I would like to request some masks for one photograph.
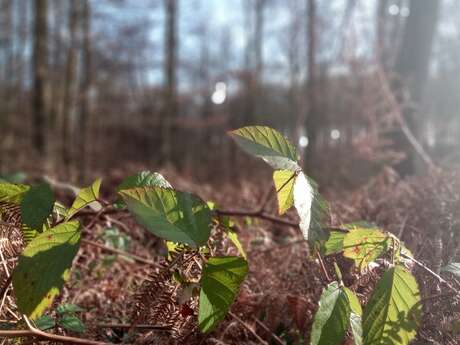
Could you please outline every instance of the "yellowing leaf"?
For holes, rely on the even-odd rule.
[[[295,178],[296,172],[288,170],[275,170],[273,174],[273,178],[277,194],[278,205],[279,213],[280,215],[284,214],[287,210],[293,206],[294,202],[294,190]]]
[[[362,228],[354,226],[344,238],[343,241],[344,256],[355,261],[361,271],[370,263],[379,257],[388,250],[388,242],[389,236],[377,229],[373,228]]]

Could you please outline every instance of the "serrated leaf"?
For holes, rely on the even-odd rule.
[[[362,327],[362,309],[359,301],[355,294],[348,288],[345,287],[343,288],[348,300],[350,309],[350,325],[353,336],[354,342],[355,345],[362,345],[363,340],[362,339],[363,332]]]
[[[0,202],[12,203],[16,204],[20,204],[24,195],[30,188],[30,186],[19,184],[4,183],[0,183]]]
[[[201,286],[199,306],[199,313],[198,318],[200,330],[205,333],[209,332],[215,328],[220,321],[224,318],[237,295],[238,291],[248,272],[248,266],[246,260],[240,257],[211,257],[206,264],[203,270],[202,277],[200,282]]]
[[[25,194],[21,203],[21,215],[22,223],[33,229],[42,229],[42,227],[53,210],[55,199],[53,192],[48,184],[44,183],[36,186],[32,186]]]
[[[339,253],[343,251],[343,239],[345,238],[346,232],[336,231],[330,231],[328,240],[323,244],[323,252],[325,256]]]
[[[52,303],[55,296],[59,294],[60,289],[66,280],[68,279],[72,262],[79,248],[80,238],[80,225],[76,220],[71,222],[63,223],[39,235],[28,244],[20,256],[16,267],[13,272],[13,285],[17,301],[18,308],[31,319],[35,319],[41,316],[46,308]]]
[[[70,315],[64,315],[59,321],[60,326],[69,331],[71,331],[77,333],[83,333],[87,330],[86,329],[84,325],[78,317]]]
[[[34,322],[36,327],[42,331],[50,329],[55,327],[56,323],[54,319],[51,316],[47,315],[43,315]]]
[[[296,172],[291,171],[287,170],[275,170],[273,174],[273,179],[277,195],[278,205],[279,214],[282,215],[293,206],[294,202],[294,188],[295,178]]]
[[[210,235],[211,213],[207,205],[199,198],[192,194],[159,187],[149,186],[145,187],[119,191],[129,210],[134,216],[137,221],[157,236],[169,241],[189,244],[190,246],[198,247],[206,243]]]
[[[125,178],[117,188],[117,191],[128,189],[132,189],[138,187],[150,186],[154,186],[166,188],[172,188],[171,184],[160,174],[156,172],[153,173],[149,171],[142,171],[139,173]]]
[[[248,126],[229,132],[229,134],[244,151],[262,159],[265,161],[275,169],[280,170],[288,170],[295,171],[299,169],[297,153],[294,146],[281,134],[277,131],[271,128],[263,126]]]
[[[415,337],[421,310],[420,297],[418,285],[414,277],[404,268],[400,266],[396,266],[385,272],[376,287],[364,311],[363,322],[364,344],[367,345],[388,344],[399,345],[407,345]]]
[[[341,344],[344,338],[348,325],[350,314],[350,309],[348,303],[347,295],[337,282],[331,282],[323,292],[320,298],[318,311],[316,313],[312,327],[310,345],[324,345]]]
[[[460,263],[449,263],[449,264],[441,268],[441,271],[444,272],[449,272],[457,276],[458,277],[460,277]]]
[[[99,198],[99,192],[101,183],[101,179],[97,179],[91,186],[81,189],[78,194],[71,207],[67,213],[66,220],[68,220],[74,216],[77,212],[94,202]]]
[[[388,242],[389,236],[376,228],[363,228],[352,226],[351,229],[346,235],[343,240],[343,255],[355,261],[360,270],[364,269],[368,264],[379,257],[388,250]]]
[[[299,172],[295,179],[294,188],[294,205],[300,218],[300,223],[299,225],[305,239],[310,240],[309,233],[311,217],[311,208],[313,200],[313,191],[311,186],[309,182],[303,172]]]
[[[310,244],[312,244],[320,242],[324,242],[328,237],[328,233],[324,229],[324,222],[328,213],[329,207],[327,202],[318,191],[318,185],[311,178],[307,177],[313,191],[313,199],[311,209],[311,217],[309,233],[309,240]]]
[[[83,312],[85,310],[80,307],[74,304],[66,303],[64,304],[62,304],[57,307],[56,310],[57,313],[62,315],[67,314],[71,314],[79,312]]]

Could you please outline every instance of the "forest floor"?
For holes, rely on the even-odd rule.
[[[134,297],[145,279],[154,279],[167,252],[162,241],[140,227],[126,212],[121,211],[105,217],[83,219],[85,240],[77,256],[71,278],[54,304],[73,303],[84,309],[79,315],[88,329],[83,337],[113,343],[138,344],[303,344],[307,342],[320,294],[327,281],[316,257],[312,257],[298,229],[256,219],[236,218],[236,228],[248,257],[250,272],[230,313],[215,331],[205,336],[193,331],[194,322],[187,324],[189,332],[178,330],[176,340],[171,337],[171,330],[162,328],[150,330],[125,328],[131,323],[136,306]],[[336,225],[361,220],[369,221],[401,237],[414,255],[430,267],[435,264],[433,254],[436,250],[436,235],[444,240],[441,256],[444,261],[449,260],[451,241],[455,242],[456,225],[445,222],[459,218],[460,202],[460,179],[456,173],[401,180],[390,169],[386,169],[368,184],[352,192],[323,191],[331,206],[330,225]],[[419,282],[424,302],[424,317],[414,344],[435,344],[452,345],[460,343],[460,338],[451,325],[460,317],[460,301],[453,297],[445,286],[417,266],[413,270]],[[209,185],[199,185],[183,178],[173,171],[164,171],[165,175],[175,188],[194,192],[205,200],[213,200],[223,208],[255,210],[268,190],[259,185],[271,185],[269,176],[263,177],[266,183],[241,182],[221,185],[217,191]],[[345,258],[336,256],[324,258],[329,276],[334,276],[334,261],[344,268],[344,283],[356,292],[362,303],[366,302],[381,272],[371,269],[359,275]],[[120,173],[114,172],[103,181],[103,196],[114,195],[115,188],[122,178]],[[224,241],[219,251],[236,254],[236,248]],[[455,288],[460,289],[460,284],[451,275],[443,275]],[[104,247],[114,248],[134,254],[132,257],[115,253]],[[70,201],[71,194],[61,189],[61,199]],[[267,207],[276,215],[276,207],[274,199]],[[288,213],[287,218],[297,222],[295,213]],[[196,319],[196,310],[184,316]],[[56,333],[67,334],[61,329],[55,329]],[[96,242],[103,246],[92,245],[87,242]],[[23,343],[37,343],[29,339]],[[353,344],[349,338],[345,344]]]

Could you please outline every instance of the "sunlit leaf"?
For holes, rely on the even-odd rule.
[[[29,190],[30,186],[19,184],[4,183],[0,183],[0,202],[12,203],[16,204],[20,204],[26,192]]]
[[[139,223],[156,235],[164,239],[174,242],[185,243],[195,247],[198,247],[206,243],[210,235],[211,213],[206,203],[192,194],[159,187],[148,186],[146,187],[123,190],[119,192],[131,212]]]
[[[362,270],[369,264],[388,250],[388,235],[375,228],[363,228],[352,226],[351,229],[346,235],[343,240],[343,255],[355,261],[356,265]]]
[[[318,311],[316,313],[312,327],[310,345],[324,345],[341,344],[344,338],[348,325],[350,314],[350,309],[347,296],[343,289],[339,286],[338,282],[331,282],[323,292],[320,298]]]
[[[40,229],[41,231],[43,225],[52,212],[55,200],[53,192],[48,184],[44,183],[36,186],[32,186],[25,194],[21,203],[21,215],[22,223],[33,229]]]
[[[279,214],[282,215],[293,206],[294,202],[294,188],[295,178],[296,172],[291,171],[287,170],[275,170],[273,174],[273,178],[276,190],[277,195],[278,205]]]
[[[68,220],[72,217],[79,211],[94,202],[99,198],[99,192],[101,183],[101,179],[97,179],[91,186],[81,189],[71,207],[68,211],[66,219]]]
[[[311,217],[311,210],[313,199],[313,191],[311,186],[305,175],[301,171],[295,179],[294,188],[294,205],[300,218],[300,228],[302,232],[305,239],[309,241],[309,233]]]
[[[343,251],[343,241],[345,237],[346,233],[347,232],[335,231],[330,231],[329,237],[327,241],[324,243],[323,247],[325,256],[339,253]]]
[[[220,321],[224,318],[237,295],[240,287],[248,272],[248,266],[246,260],[240,257],[211,257],[206,264],[203,270],[201,281],[200,280],[201,287],[198,318],[200,330],[205,333],[214,329]]]
[[[420,297],[418,285],[414,277],[404,268],[400,266],[396,266],[386,271],[378,283],[364,311],[363,322],[364,345],[371,345],[390,344],[397,345],[407,345],[415,337],[421,310]]]
[[[241,255],[246,259],[247,259],[247,257],[243,247],[240,241],[239,240],[238,235],[235,231],[230,228],[228,228],[226,232],[226,233],[228,237],[232,242],[238,250]]]
[[[353,336],[355,345],[362,345],[363,341],[362,336],[363,331],[362,330],[362,309],[359,301],[355,294],[348,288],[345,287],[343,288],[348,300],[350,309],[350,323],[351,329]]]
[[[262,159],[265,161],[275,169],[280,170],[288,170],[295,171],[299,169],[297,161],[298,159],[295,147],[281,134],[277,131],[271,128],[262,126],[248,126],[229,132],[229,134],[244,151]]]
[[[171,184],[160,174],[156,172],[145,171],[141,171],[140,173],[130,176],[124,179],[121,184],[117,187],[117,191],[139,187],[150,186],[156,186],[166,188],[172,188]]]
[[[63,223],[35,237],[26,247],[20,256],[16,267],[13,273],[13,285],[17,301],[18,307],[22,313],[33,319],[40,317],[46,308],[51,305],[55,296],[59,294],[60,289],[68,278],[72,262],[79,248],[80,238],[80,225],[76,220],[71,222]]]

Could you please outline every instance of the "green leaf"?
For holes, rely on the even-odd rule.
[[[149,171],[143,171],[139,173],[125,178],[117,188],[117,191],[136,188],[136,187],[153,186],[161,187],[166,188],[172,188],[171,184],[160,174],[156,172],[153,173]]]
[[[444,272],[448,272],[452,273],[458,277],[460,277],[460,263],[449,263],[449,264],[441,268],[441,271]]]
[[[39,235],[28,244],[19,258],[18,263],[13,273],[13,285],[17,300],[18,307],[22,313],[33,319],[40,317],[46,308],[50,305],[64,283],[68,279],[72,262],[79,248],[80,236],[80,225],[77,220],[72,222],[63,223]]]
[[[48,315],[43,315],[34,322],[36,327],[41,330],[46,330],[54,328],[56,324],[55,320],[50,316]]]
[[[296,172],[291,171],[287,170],[275,170],[273,174],[273,178],[277,194],[279,214],[282,215],[293,206],[294,202],[294,188],[295,178]]]
[[[80,307],[74,304],[65,303],[60,305],[56,308],[56,312],[61,315],[68,314],[73,314],[78,312],[82,312],[85,310]]]
[[[288,170],[295,171],[299,169],[297,153],[294,146],[281,134],[277,131],[271,128],[263,126],[248,126],[229,132],[229,134],[244,151],[262,159],[265,161],[275,169],[280,170]]]
[[[343,289],[339,286],[338,282],[332,282],[326,287],[321,296],[319,303],[319,307],[314,319],[311,334],[310,345],[325,345],[342,344],[348,325],[350,314],[349,302],[346,294]]]
[[[31,228],[26,225],[23,224],[21,227],[21,230],[25,244],[27,244],[29,243],[41,233],[36,230]]]
[[[64,315],[59,321],[60,326],[69,331],[71,331],[77,333],[83,333],[87,330],[86,329],[84,325],[78,317],[70,315]]]
[[[347,297],[349,303],[350,311],[350,323],[351,329],[353,336],[355,345],[362,345],[363,341],[362,336],[363,332],[362,327],[362,309],[359,301],[355,294],[348,288],[344,287],[344,291]]]
[[[415,337],[421,310],[420,297],[418,285],[414,277],[404,268],[400,266],[396,266],[385,272],[376,287],[365,309],[363,319],[364,343],[366,345],[388,344],[399,345],[407,345]]]
[[[26,185],[6,183],[0,183],[0,202],[4,202],[18,204],[23,200],[24,194],[28,191],[30,187]]]
[[[318,185],[311,178],[307,177],[313,191],[313,199],[311,209],[311,218],[309,232],[309,241],[311,245],[318,242],[324,242],[328,237],[328,232],[324,230],[326,216],[328,215],[329,206],[327,202],[321,195],[318,190]]]
[[[343,241],[345,237],[346,233],[347,232],[335,231],[330,231],[330,232],[328,240],[324,243],[323,248],[323,252],[325,256],[339,253],[343,251]]]
[[[32,186],[25,194],[21,203],[21,215],[22,223],[32,228],[41,230],[43,225],[53,210],[55,199],[53,192],[48,184],[44,183],[36,186]]]
[[[388,242],[389,236],[386,234],[375,228],[363,228],[352,226],[350,231],[348,232],[343,240],[344,256],[355,261],[360,270],[364,269],[369,263],[373,261],[387,251],[389,243]]]
[[[240,257],[211,257],[204,267],[200,283],[201,287],[198,318],[199,322],[199,326],[202,332],[206,333],[214,329],[221,320],[223,320],[235,298],[236,298],[238,291],[248,272],[248,266],[246,260]]]
[[[206,203],[192,194],[159,187],[148,186],[146,187],[123,190],[119,192],[127,205],[129,210],[134,216],[136,220],[154,234],[164,239],[174,242],[185,243],[195,247],[198,247],[206,243],[210,235],[211,213]]]
[[[309,241],[309,233],[311,217],[311,210],[313,199],[313,190],[309,182],[303,172],[300,172],[295,179],[294,188],[294,205],[300,218],[300,223],[299,225],[305,239]]]
[[[240,241],[239,240],[238,235],[235,231],[230,228],[226,228],[226,233],[228,237],[238,250],[244,259],[247,259],[247,257],[243,247]]]
[[[85,207],[94,202],[99,198],[99,192],[101,183],[101,179],[97,179],[91,186],[81,189],[71,207],[68,211],[66,218],[68,220],[73,217],[76,213]]]

